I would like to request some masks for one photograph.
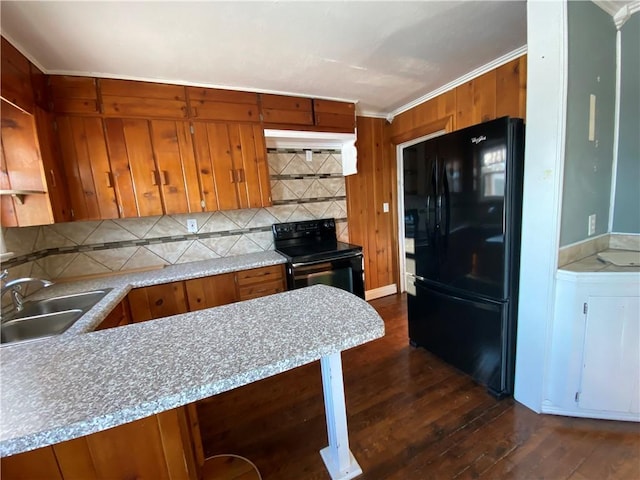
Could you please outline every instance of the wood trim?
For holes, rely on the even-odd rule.
[[[423,125],[421,125],[391,137],[390,140],[393,145],[398,145],[417,138],[442,130],[449,132],[453,130],[453,116],[447,116]]]
[[[392,284],[370,290],[365,291],[365,300],[368,301],[390,295],[398,293],[398,284]]]

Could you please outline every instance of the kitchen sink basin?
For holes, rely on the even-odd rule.
[[[23,309],[12,316],[11,319],[16,319],[20,318],[59,312],[66,310],[78,309],[86,312],[105,296],[111,289],[97,290],[62,296],[54,297],[36,301],[28,301],[23,304]]]
[[[112,288],[104,289],[48,298],[47,299],[24,302],[22,310],[13,312],[3,318],[0,330],[0,343],[7,343],[24,341],[61,334],[112,290]]]
[[[16,318],[3,323],[0,330],[0,339],[1,343],[7,343],[24,341],[47,337],[60,334],[66,330],[84,314],[83,310],[77,309],[68,310],[32,316]]]

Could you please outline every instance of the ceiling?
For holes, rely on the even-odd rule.
[[[494,60],[523,53],[526,42],[526,2],[347,1],[337,2],[272,1],[250,2],[110,2],[1,1],[1,33],[46,73],[99,76],[280,93],[358,102],[359,114],[388,116],[415,100]]]

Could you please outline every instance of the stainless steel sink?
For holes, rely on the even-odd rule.
[[[61,334],[112,290],[112,288],[104,289],[54,297],[46,299],[25,302],[22,310],[14,312],[3,318],[0,330],[0,343],[18,342]]]
[[[13,315],[12,319],[20,318],[59,312],[66,310],[78,309],[87,311],[107,294],[112,289],[103,289],[56,297],[35,301],[29,301],[25,302],[21,311],[17,312]]]
[[[18,318],[4,322],[1,327],[0,332],[0,337],[1,343],[19,342],[47,337],[57,335],[65,331],[85,313],[79,309],[74,309],[38,315]]]

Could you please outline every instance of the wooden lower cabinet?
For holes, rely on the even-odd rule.
[[[112,310],[98,326],[95,330],[100,330],[118,327],[131,323],[131,316],[128,298],[125,298]]]
[[[153,286],[134,289],[130,292],[127,298],[130,308],[132,322],[140,322],[188,312],[195,311],[282,292],[286,290],[286,285],[284,273],[284,264],[251,269]]]
[[[223,305],[238,301],[235,280],[236,273],[227,273],[218,275],[194,279],[185,281],[185,285],[190,312]]]
[[[240,271],[236,273],[236,279],[238,298],[241,301],[282,292],[286,290],[286,285],[284,273],[284,265],[272,265],[274,266],[263,267],[247,270]]]
[[[263,267],[190,280],[185,282],[190,311],[204,309],[282,292],[286,290],[283,265],[272,265],[274,266]]]
[[[194,439],[190,432],[186,407],[182,407],[76,439],[1,459],[0,464],[3,480],[72,479],[106,479],[194,480],[199,477],[199,466],[196,461]]]
[[[129,302],[131,314],[131,319],[134,323],[185,313],[189,311],[185,290],[184,282],[180,281],[170,283],[134,289],[130,291],[127,298]]]

